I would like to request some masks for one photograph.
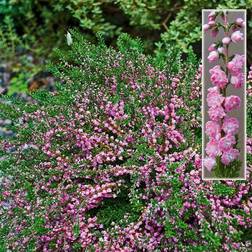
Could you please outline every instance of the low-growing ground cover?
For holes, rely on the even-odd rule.
[[[123,33],[117,41],[117,50],[106,46],[100,36],[98,44],[89,44],[78,34],[72,31],[73,43],[67,51],[57,51],[58,61],[51,64],[50,69],[61,80],[53,94],[41,90],[33,95],[36,102],[28,103],[13,99],[5,100],[1,103],[1,118],[12,118],[15,123],[9,126],[17,135],[1,141],[1,153],[0,244],[1,250],[22,251],[204,251],[234,251],[251,249],[252,203],[250,171],[246,182],[214,182],[201,180],[201,114],[200,110],[201,98],[201,67],[194,54],[190,52],[188,58],[182,60],[180,53],[172,48],[165,53],[158,52],[154,57],[144,55],[140,40],[133,40]],[[252,126],[248,125],[248,134]]]

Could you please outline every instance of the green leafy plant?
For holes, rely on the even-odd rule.
[[[2,61],[7,61],[11,59],[13,59],[12,60],[16,58],[16,50],[18,46],[23,47],[24,43],[22,39],[17,35],[14,25],[13,20],[8,16],[6,16],[5,20],[4,18],[2,25],[0,22],[0,49],[2,53],[1,52],[0,59]]]

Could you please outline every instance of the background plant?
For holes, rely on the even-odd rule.
[[[65,45],[65,35],[68,29],[74,27],[80,28],[84,36],[91,41],[95,41],[96,32],[99,32],[103,34],[107,44],[115,45],[117,37],[123,32],[142,38],[145,51],[151,54],[156,50],[163,52],[170,49],[171,45],[186,53],[190,51],[191,45],[198,56],[201,56],[201,12],[202,8],[248,8],[248,27],[251,27],[251,1],[200,1],[196,0],[178,1],[148,1],[142,0],[138,1],[124,0],[110,1],[90,0],[82,1],[76,0],[64,1],[66,0],[54,1],[49,0],[43,1],[34,1],[0,0],[0,26],[2,26],[6,17],[14,24],[14,30],[17,38],[26,41],[25,47],[18,48],[26,48],[27,53],[31,53],[35,59],[34,71],[29,74],[43,70],[44,61],[51,57],[53,48],[60,47]],[[11,63],[16,57],[9,57],[9,46],[7,50],[3,49],[1,53],[2,57],[8,58]],[[12,85],[12,90],[17,91],[23,91],[27,82],[20,88],[16,85]],[[248,49],[250,52],[250,36],[248,34]],[[9,32],[5,31],[4,37],[8,37]],[[249,54],[248,57],[249,63],[251,60]],[[21,72],[26,72],[26,70],[21,69]],[[20,82],[14,81],[16,84]]]
[[[249,28],[251,23],[250,18],[250,13],[251,1],[213,1],[215,2],[193,0],[181,1],[143,1],[120,0],[114,1],[105,1],[93,0],[81,1],[75,0],[67,1],[63,0],[57,1],[32,1],[28,0],[22,1],[18,1],[14,0],[10,2],[5,0],[1,0],[0,5],[0,17],[9,16],[14,22],[19,34],[24,34],[36,37],[36,43],[45,44],[45,51],[49,44],[53,45],[58,41],[64,38],[64,35],[69,26],[80,26],[84,32],[93,35],[97,32],[102,32],[109,41],[113,43],[114,39],[122,32],[127,32],[133,35],[137,35],[144,38],[144,42],[149,48],[153,48],[153,42],[159,41],[160,34],[164,43],[170,43],[186,52],[189,45],[194,45],[195,49],[199,49],[200,45],[201,31],[201,10],[209,8],[217,9],[248,8],[248,14]],[[200,54],[200,49],[196,51]]]

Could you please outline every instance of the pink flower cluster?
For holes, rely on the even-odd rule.
[[[210,75],[211,75],[210,79],[211,79],[212,84],[218,87],[223,89],[224,88],[225,88],[228,82],[228,79],[225,72],[222,70],[220,65],[217,65],[215,66],[209,70]]]
[[[235,88],[239,88],[243,85],[245,80],[244,77],[244,59],[244,55],[235,54],[235,55],[231,61],[229,63],[228,61],[227,67],[230,72],[231,76],[230,82]]]
[[[230,82],[235,88],[240,88],[244,83],[244,55],[235,54],[230,62],[228,60],[230,56],[228,53],[228,47],[231,42],[236,43],[243,40],[243,33],[238,29],[245,26],[244,22],[240,17],[233,23],[229,25],[227,18],[227,14],[223,12],[222,14],[222,18],[224,22],[225,36],[221,41],[211,44],[208,49],[210,53],[208,57],[209,62],[212,62],[223,59],[224,65],[218,64],[209,70],[211,83],[215,86],[208,89],[207,99],[207,103],[209,107],[208,113],[210,120],[205,125],[205,132],[209,139],[205,149],[207,156],[203,162],[206,169],[210,171],[219,164],[217,164],[217,157],[219,157],[223,165],[228,165],[234,160],[239,159],[240,153],[236,146],[237,144],[236,139],[239,128],[239,122],[237,118],[228,115],[228,113],[240,108],[241,104],[241,100],[239,96],[234,95],[226,96],[226,91]],[[212,35],[215,37],[219,27],[216,21],[216,17],[220,14],[217,12],[211,12],[208,17],[208,24],[203,26],[204,31],[212,30]],[[232,27],[232,31],[230,31],[230,27]]]

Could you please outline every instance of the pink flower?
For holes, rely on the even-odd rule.
[[[208,88],[208,93],[219,93],[220,92],[219,87],[215,86],[214,87]]]
[[[244,64],[244,55],[242,55],[236,54],[232,60],[233,61],[228,62],[227,67],[232,75],[237,75],[241,73],[239,72],[242,72]]]
[[[222,106],[218,106],[220,107],[211,107],[208,112],[209,116],[212,121],[217,121],[221,119],[226,115],[224,110]]]
[[[222,43],[226,45],[230,43],[231,39],[229,37],[225,37],[222,39]]]
[[[220,137],[221,127],[219,123],[214,121],[208,121],[206,124],[206,133],[209,137],[214,138],[218,140]]]
[[[215,25],[216,24],[214,20],[212,20],[208,22],[208,24],[210,27]]]
[[[216,16],[216,15],[215,11],[211,11],[209,15],[208,16],[208,21],[210,21],[215,20]]]
[[[232,135],[225,135],[227,136],[223,137],[219,140],[219,147],[220,151],[226,151],[230,149],[236,141],[234,136]]]
[[[219,145],[217,140],[212,138],[207,144],[206,146],[206,150],[205,148],[207,155],[210,157],[214,157],[212,158],[216,157],[216,156],[221,154],[219,149]]]
[[[229,117],[228,119],[227,116],[224,120],[222,128],[225,133],[228,134],[234,135],[238,133],[239,126],[239,122],[237,118],[233,117]]]
[[[239,74],[235,76],[231,76],[230,82],[235,88],[239,88],[243,85],[245,81],[244,79],[244,75],[243,73],[239,73]]]
[[[217,91],[218,92],[209,92],[207,96],[207,103],[209,107],[217,107],[221,106],[221,105],[225,98]]]
[[[239,151],[236,149],[235,149],[232,148],[228,150],[224,152],[223,153],[221,158],[221,162],[226,165],[228,165],[233,161],[239,157]]]
[[[217,86],[221,88],[224,88],[228,82],[227,76],[226,76],[225,72],[221,69],[220,65],[217,65],[215,66],[211,69],[209,71],[211,75],[211,77],[210,78],[212,83]]]
[[[225,52],[225,51],[224,47],[220,47],[219,46],[218,51],[220,54],[224,54]]]
[[[203,26],[203,30],[206,31],[208,31],[210,27],[209,24],[204,24]]]
[[[204,167],[206,167],[208,171],[211,171],[216,164],[216,160],[215,159],[210,157],[206,157],[206,159],[205,157],[203,161]]]
[[[213,62],[217,60],[219,57],[219,53],[216,51],[212,51],[209,53],[208,60],[209,62]]]
[[[243,40],[243,33],[240,32],[240,31],[236,31],[232,33],[231,38],[231,39],[234,43],[238,43],[239,41]]]
[[[216,48],[216,44],[214,43],[210,45],[208,49],[208,51],[214,51]]]
[[[242,18],[237,18],[235,22],[237,25],[242,26],[243,21],[244,22]]]
[[[194,163],[196,167],[197,168],[201,168],[202,162],[201,155],[197,154],[194,156]]]
[[[240,107],[241,101],[240,97],[238,96],[232,95],[225,98],[225,100],[224,105],[225,109],[227,112],[231,111]]]

